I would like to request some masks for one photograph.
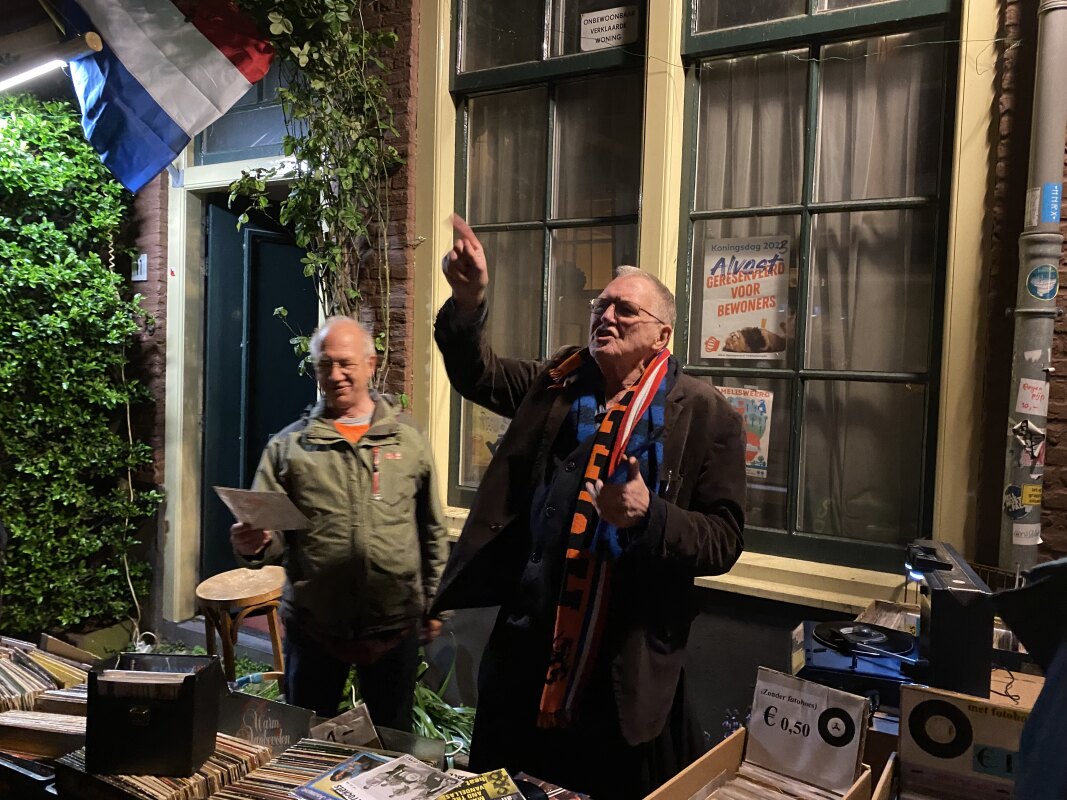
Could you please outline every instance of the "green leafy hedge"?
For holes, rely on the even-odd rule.
[[[126,617],[134,607],[122,559],[137,544],[133,533],[160,501],[156,492],[133,490],[129,471],[151,460],[149,447],[128,441],[127,405],[144,396],[144,388],[125,378],[126,348],[140,324],[139,298],[123,298],[123,282],[109,265],[112,252],[126,269],[130,256],[118,243],[130,195],[109,176],[82,134],[77,114],[68,104],[0,95],[0,518],[11,536],[4,559],[0,631],[31,636],[42,630],[111,623]],[[130,576],[139,597],[147,592],[149,567],[142,559],[130,559]]]

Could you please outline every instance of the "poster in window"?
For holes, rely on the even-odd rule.
[[[470,466],[483,471],[487,468],[509,424],[509,420],[493,413],[479,406],[472,406],[471,457]]]
[[[720,392],[741,416],[744,422],[746,438],[746,476],[767,479],[768,457],[771,429],[771,415],[773,400],[773,392],[749,387],[718,387]]]
[[[702,344],[700,356],[705,359],[783,359],[786,351],[787,340],[789,236],[768,236],[764,237],[709,240],[706,245],[703,278]]]

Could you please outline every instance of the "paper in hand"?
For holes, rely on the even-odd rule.
[[[265,530],[305,530],[310,528],[310,521],[292,502],[286,494],[281,492],[247,490],[215,486],[215,491],[223,502],[230,510],[238,521]]]

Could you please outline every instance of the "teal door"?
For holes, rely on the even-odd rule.
[[[225,196],[208,199],[206,226],[206,305],[201,536],[201,579],[236,567],[227,534],[234,519],[213,490],[214,486],[249,488],[262,450],[270,436],[295,421],[317,396],[312,376],[298,374],[299,361],[289,341],[293,334],[273,312],[280,305],[288,310],[287,322],[297,332],[308,335],[318,320],[315,292],[300,263],[305,251],[291,244],[289,236],[265,219],[255,219],[237,231],[237,216],[225,207]]]

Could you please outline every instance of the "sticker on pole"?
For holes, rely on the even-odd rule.
[[[1062,185],[1058,182],[1049,182],[1043,184],[1041,194],[1040,219],[1040,223],[1047,223],[1058,224],[1060,220],[1060,211],[1062,199]]]
[[[1047,417],[1049,385],[1047,381],[1036,380],[1025,378],[1020,378],[1015,408],[1015,412],[1040,417]]]
[[[1004,489],[1003,505],[1004,511],[1007,516],[1012,519],[1020,519],[1030,512],[1030,506],[1024,504],[1022,496],[1022,490],[1020,486],[1014,484],[1010,484]]]
[[[1040,533],[1041,529],[1041,523],[1015,523],[1012,527],[1012,540],[1014,545],[1030,546],[1041,544],[1042,540]]]
[[[1026,281],[1027,289],[1030,295],[1036,299],[1044,301],[1052,300],[1056,297],[1059,287],[1058,270],[1054,265],[1044,264],[1036,267],[1030,271]]]

